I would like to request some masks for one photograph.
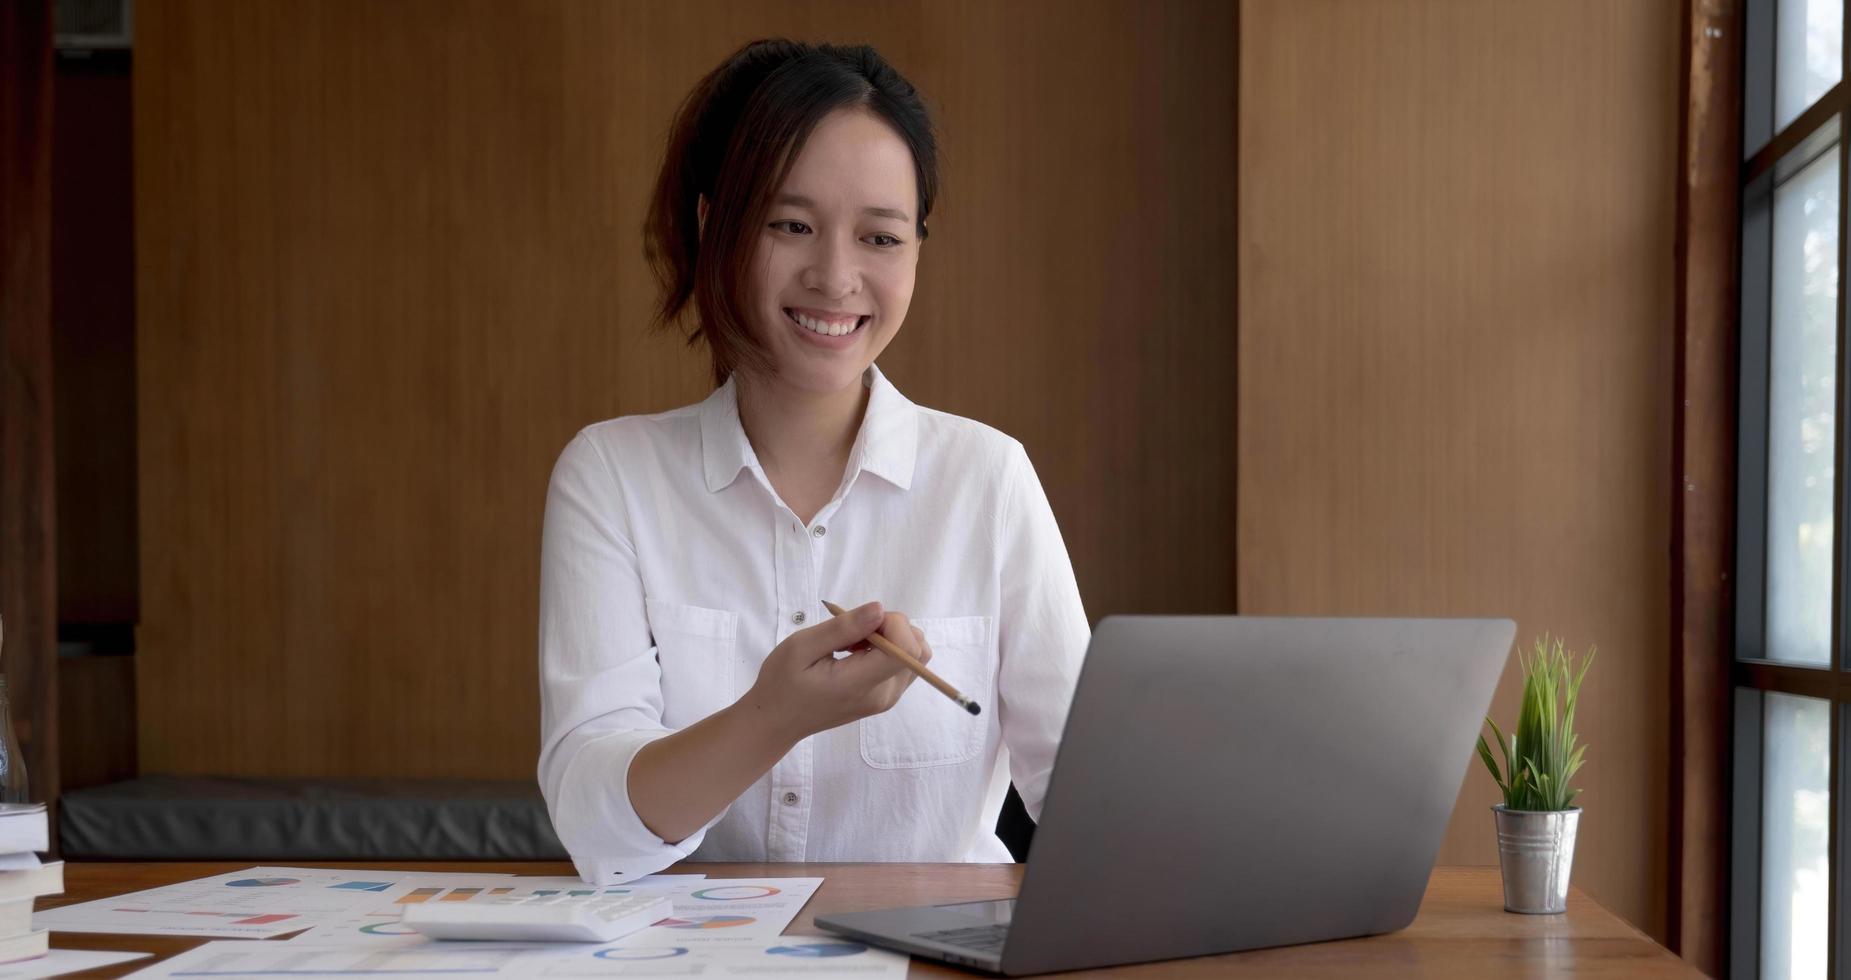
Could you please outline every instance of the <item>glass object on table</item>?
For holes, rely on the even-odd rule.
[[[29,795],[28,775],[24,758],[14,733],[4,673],[0,671],[0,803],[23,803],[28,801]],[[4,627],[0,623],[0,657],[4,656]],[[0,665],[4,665],[4,660],[0,658]]]

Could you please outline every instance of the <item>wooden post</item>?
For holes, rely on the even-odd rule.
[[[1675,283],[1676,336],[1672,586],[1671,753],[1668,946],[1710,976],[1722,974],[1728,925],[1731,612],[1735,497],[1735,337],[1738,319],[1739,178],[1742,101],[1741,50],[1744,19],[1740,0],[1685,0],[1681,87]]]
[[[33,798],[55,805],[58,794],[56,664],[56,605],[52,369],[50,324],[52,40],[50,0],[0,0],[0,613],[6,628],[4,659],[13,723],[24,754]]]

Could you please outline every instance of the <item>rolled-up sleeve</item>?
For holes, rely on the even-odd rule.
[[[1010,760],[1011,777],[1030,817],[1038,821],[1066,716],[1091,633],[1067,550],[1048,500],[1024,448],[1016,442],[1010,447],[999,524],[1001,598],[999,621],[999,722]]]
[[[671,733],[663,727],[660,670],[646,615],[644,593],[617,473],[592,438],[582,431],[568,444],[555,465],[548,488],[542,538],[539,644],[542,743],[537,775],[556,831],[583,879],[594,884],[611,884],[658,871],[695,851],[709,828],[705,827],[678,843],[664,842],[641,822],[627,794],[628,768],[641,746]]]

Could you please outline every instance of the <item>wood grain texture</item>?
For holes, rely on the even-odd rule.
[[[1432,876],[1419,915],[1408,929],[1383,936],[1099,970],[1062,973],[1061,977],[1218,978],[1472,978],[1557,974],[1596,978],[1695,978],[1701,975],[1578,890],[1571,891],[1566,912],[1558,917],[1505,914],[1497,870],[1480,868],[1438,868]],[[813,925],[816,915],[902,906],[1011,897],[1019,887],[1022,865],[830,864],[682,864],[668,872],[705,872],[709,877],[822,876],[825,882],[784,933],[790,935],[824,934]],[[122,863],[67,865],[65,895],[40,900],[48,908],[241,869],[236,863]],[[148,951],[166,959],[205,941],[178,937],[56,933],[51,944],[56,948]],[[341,865],[434,871],[508,872],[531,875],[570,875],[566,864],[427,864]],[[914,959],[908,977],[970,977],[972,973]],[[93,975],[118,977],[157,961],[140,960]]]
[[[579,426],[621,414],[658,411],[705,397],[705,360],[644,331],[654,295],[639,247],[642,212],[672,111],[695,80],[743,41],[767,35],[873,43],[928,95],[943,134],[945,187],[907,324],[881,364],[914,401],[992,423],[1027,444],[1066,536],[1090,614],[1232,610],[1233,265],[1234,9],[1226,3],[1040,2],[450,2],[270,4],[172,0],[138,11],[135,75],[141,575],[138,699],[142,770],[262,775],[521,777],[532,772],[538,743],[534,645],[540,524],[547,474],[558,451]]]
[[[65,656],[57,659],[60,739],[60,789],[71,790],[132,778],[137,775],[135,681],[134,659],[129,656]]]
[[[52,74],[51,6],[49,0],[0,0],[0,615],[4,628],[3,669],[13,729],[24,757],[31,798],[52,804],[55,827],[59,777],[57,752],[55,486],[53,444],[55,433],[51,330]]]
[[[1518,621],[1520,644],[1547,631],[1601,651],[1583,694],[1580,724],[1589,749],[1575,882],[1654,937],[1665,935],[1672,401],[1672,258],[1678,99],[1679,6],[1674,2],[1517,4],[1394,0],[1366,3],[1248,0],[1241,13],[1238,581],[1243,614],[1505,615]],[[1439,857],[1442,864],[1494,864],[1493,784],[1474,762]],[[1508,669],[1492,708],[1497,718],[1514,719],[1520,679]]]
[[[52,206],[52,359],[55,379],[58,603],[58,623],[131,625],[137,620],[137,571],[133,230],[130,76],[125,52],[58,59],[54,73],[55,101]]]
[[[1715,976],[1724,972],[1728,921],[1732,634],[1736,451],[1736,341],[1739,307],[1738,264],[1742,91],[1742,4],[1721,0],[1684,0],[1683,9],[1676,269],[1676,427],[1670,500],[1673,520],[1672,665],[1667,932],[1669,946],[1698,968]]]

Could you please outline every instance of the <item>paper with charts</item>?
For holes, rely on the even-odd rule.
[[[783,976],[903,979],[910,963],[906,956],[827,936],[787,936],[770,939],[732,939],[695,935],[675,943],[640,943],[634,937],[612,944],[524,944],[439,941],[415,946],[312,946],[299,943],[209,942],[131,975],[140,978],[282,975],[429,977],[597,977],[650,978]]]
[[[465,886],[483,889],[515,879],[508,874],[415,872],[407,871],[255,867],[240,871],[33,913],[33,926],[61,932],[90,932],[256,939],[279,936],[376,908],[388,896],[428,887],[445,893]],[[639,879],[639,883],[695,883],[705,877],[698,874],[654,876]]]
[[[353,909],[374,906],[382,894],[417,880],[433,883],[456,877],[512,877],[276,867],[255,867],[240,871],[33,913],[33,926],[61,932],[93,932],[233,938],[266,938],[294,932]]]
[[[772,939],[778,937],[822,884],[821,877],[683,880],[643,880],[598,889],[577,879],[521,876],[429,883],[409,882],[385,894],[372,906],[333,918],[288,941],[305,945],[346,945],[401,946],[435,942],[400,924],[400,912],[407,903],[467,901],[565,893],[574,895],[646,893],[667,895],[673,903],[673,915],[626,938],[630,943],[673,944],[680,938],[695,935],[742,939]]]
[[[37,980],[61,976],[82,971],[92,971],[138,959],[149,957],[152,953],[58,949],[50,949],[44,956],[0,964],[0,980]]]

